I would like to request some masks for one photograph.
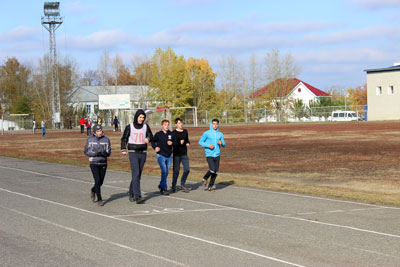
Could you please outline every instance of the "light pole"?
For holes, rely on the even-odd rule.
[[[53,128],[60,127],[61,117],[60,97],[59,84],[58,71],[57,67],[56,44],[56,36],[55,31],[60,27],[63,22],[63,18],[60,16],[60,12],[59,8],[60,2],[44,2],[44,14],[45,16],[41,18],[41,25],[49,31],[50,45],[49,65],[51,73],[51,81],[50,96],[52,116],[52,124]]]

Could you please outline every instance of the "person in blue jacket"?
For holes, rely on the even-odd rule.
[[[205,148],[205,152],[208,165],[209,169],[203,178],[202,183],[203,187],[205,187],[210,191],[214,191],[213,187],[217,176],[220,162],[220,148],[226,146],[222,132],[219,131],[219,119],[213,119],[210,125],[210,130],[204,132],[202,136],[199,141],[200,145]],[[207,187],[207,180],[211,175],[211,179]]]
[[[84,154],[89,157],[90,164],[90,168],[92,172],[95,183],[91,190],[91,198],[94,203],[95,201],[95,196],[97,196],[97,202],[99,206],[104,206],[104,202],[102,198],[100,189],[103,183],[106,172],[107,166],[107,159],[111,153],[111,147],[110,140],[104,135],[101,125],[95,125],[93,128],[93,135],[88,138],[85,145],[84,150]]]

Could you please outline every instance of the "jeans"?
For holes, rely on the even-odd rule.
[[[157,160],[159,164],[161,171],[161,178],[159,186],[161,190],[162,189],[167,190],[167,178],[171,163],[172,159],[172,156],[168,157],[162,156],[164,155],[157,154]]]
[[[129,189],[129,193],[137,198],[142,196],[141,195],[141,189],[140,182],[143,168],[146,161],[147,156],[146,152],[128,152],[129,156],[131,171],[132,180]]]
[[[172,188],[175,188],[176,186],[180,170],[180,164],[182,161],[183,169],[183,173],[181,179],[181,185],[184,186],[185,186],[186,180],[190,171],[189,164],[189,159],[187,155],[182,155],[184,156],[173,156],[173,173]]]
[[[46,131],[45,127],[41,127],[42,135],[42,137],[44,137],[46,133]]]
[[[91,131],[91,127],[87,127],[87,136],[91,136],[92,135]]]
[[[95,192],[98,201],[100,201],[102,200],[101,191],[100,189],[104,181],[104,178],[106,173],[107,165],[100,165],[90,164],[90,166],[93,176],[95,183],[91,190],[93,192]]]
[[[220,161],[220,157],[219,156],[217,157],[206,157],[208,164],[209,168],[208,172],[204,175],[203,179],[207,180],[211,175],[211,177],[210,182],[208,186],[208,187],[212,187],[214,185],[216,178],[218,174],[219,165]]]

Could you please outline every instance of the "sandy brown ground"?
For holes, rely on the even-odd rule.
[[[400,154],[400,122],[349,122],[347,123],[307,123],[285,124],[269,124],[234,126],[220,126],[228,146],[222,150],[220,173],[216,181],[226,185],[234,184],[254,187],[335,197],[396,205],[400,205],[400,168],[398,161]],[[69,164],[88,165],[88,159],[83,153],[86,136],[75,130],[67,131],[48,132],[45,138],[41,138],[40,133],[33,135],[28,133],[14,134],[6,134],[0,137],[0,155]],[[204,152],[197,142],[202,134],[207,128],[188,128],[192,145],[189,153],[191,168],[190,180],[200,181],[207,168]],[[113,152],[109,160],[109,168],[129,171],[128,158],[120,153],[120,133],[106,130],[106,135],[111,139]],[[159,168],[155,159],[155,152],[150,149],[144,171],[145,174],[159,175]],[[153,127],[153,133],[159,130]]]

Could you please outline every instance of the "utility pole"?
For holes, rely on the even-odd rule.
[[[44,2],[44,14],[45,16],[41,18],[41,25],[49,31],[50,49],[50,53],[49,58],[50,62],[51,81],[50,96],[52,116],[52,124],[53,128],[60,128],[61,124],[61,116],[60,97],[59,82],[57,65],[56,44],[56,30],[60,27],[63,22],[63,17],[60,17],[60,12],[59,8],[60,2]]]

